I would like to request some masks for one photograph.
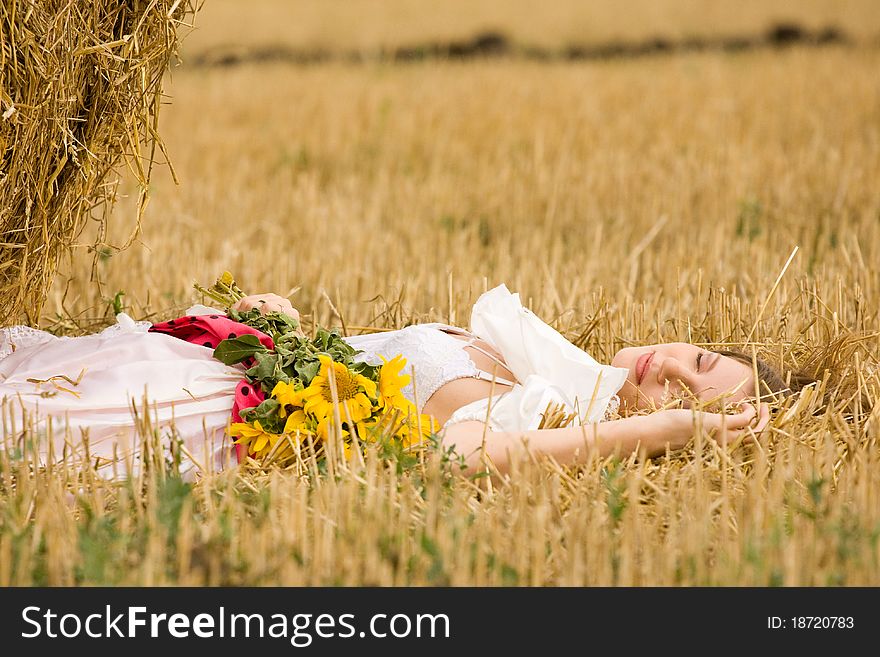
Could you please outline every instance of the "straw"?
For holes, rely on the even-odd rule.
[[[90,219],[99,222],[93,257],[124,248],[137,237],[148,198],[147,191],[157,148],[165,153],[157,131],[164,73],[177,51],[180,32],[197,9],[195,0],[134,0],[124,3],[107,0],[44,0],[33,2],[0,2],[0,270],[0,327],[22,319],[35,326],[60,261],[70,250]],[[115,174],[123,163],[132,171],[141,189],[129,238],[120,247],[105,243],[108,216],[116,198],[118,179]]]

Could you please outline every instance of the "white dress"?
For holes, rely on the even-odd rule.
[[[157,431],[169,457],[172,436],[182,443],[182,473],[190,478],[202,471],[219,469],[234,461],[230,439],[225,434],[243,366],[226,366],[212,357],[213,349],[147,330],[151,326],[120,313],[117,324],[101,332],[83,337],[59,337],[27,327],[0,329],[0,400],[4,400],[0,450],[20,440],[24,423],[38,437],[40,458],[46,461],[52,453],[57,460],[87,453],[101,474],[113,479],[129,472],[126,463],[137,462],[143,430],[143,399],[147,394],[151,431]],[[626,378],[627,370],[600,364],[522,306],[518,296],[502,285],[483,294],[473,307],[470,334],[485,341],[499,351],[516,380],[505,392],[458,409],[443,427],[466,420],[485,420],[493,430],[510,431],[536,429],[548,404],[554,402],[586,422],[599,422],[616,409],[618,391]],[[469,344],[446,333],[463,330],[435,323],[410,326],[399,330],[345,338],[353,346],[363,352],[357,357],[376,364],[400,354],[406,358],[414,379],[402,392],[421,409],[429,397],[446,382],[464,377],[492,378],[477,368],[464,348]],[[218,313],[216,309],[199,306],[188,309],[187,315]]]
[[[233,458],[230,440],[224,433],[230,418],[236,385],[244,375],[242,366],[229,367],[214,359],[212,349],[148,330],[151,325],[120,314],[115,325],[96,334],[79,337],[61,337],[26,327],[14,327],[0,330],[0,398],[3,402],[3,430],[0,448],[8,448],[21,439],[23,424],[39,441],[39,453],[44,462],[53,454],[56,463],[65,458],[72,463],[87,453],[101,475],[111,479],[126,475],[130,461],[136,464],[144,429],[144,394],[148,399],[150,430],[157,432],[170,460],[172,436],[182,440],[181,474],[190,479],[201,470],[222,468]]]

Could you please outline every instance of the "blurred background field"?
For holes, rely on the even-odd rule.
[[[289,45],[298,48],[350,49],[368,51],[439,40],[457,40],[481,32],[497,31],[520,45],[560,49],[570,45],[622,40],[628,41],[651,37],[681,38],[758,33],[773,24],[794,22],[811,31],[833,25],[859,39],[877,39],[880,25],[876,4],[868,0],[645,0],[551,0],[539,3],[526,0],[306,0],[257,0],[245,3],[240,0],[209,0],[199,21],[200,29],[187,40],[186,52],[192,55],[227,43],[240,46]]]
[[[385,328],[431,319],[467,325],[470,306],[482,291],[503,281],[537,312],[601,361],[628,344],[675,340],[743,347],[749,333],[760,352],[791,365],[813,364],[876,400],[880,343],[880,12],[873,0],[548,2],[481,0],[471,2],[207,0],[169,78],[160,127],[181,185],[162,169],[154,176],[145,221],[133,247],[117,252],[131,233],[136,189],[126,181],[94,271],[89,231],[57,280],[44,309],[43,326],[70,335],[107,324],[120,307],[139,319],[168,319],[192,302],[192,281],[207,283],[229,268],[247,290],[288,293],[308,323]],[[595,463],[575,474],[541,467],[490,494],[461,485],[382,476],[331,481],[317,488],[286,472],[211,481],[195,489],[157,482],[149,499],[96,488],[82,498],[89,513],[52,509],[43,499],[62,499],[67,483],[39,477],[6,496],[9,518],[0,534],[0,582],[604,584],[880,584],[880,472],[877,461],[878,411],[853,409],[843,389],[828,408],[809,401],[778,422],[764,449],[740,448],[730,456],[707,445],[647,465]],[[458,40],[493,30],[519,46],[556,50],[615,42],[762,35],[781,23],[816,32],[833,26],[844,38],[821,44],[659,53],[654,56],[538,60],[519,50],[508,56],[399,62],[372,55],[399,47]],[[364,54],[362,62],[242,61],[212,65],[206,54],[262,49]],[[40,547],[33,525],[58,529],[58,544]],[[852,337],[840,354],[810,360],[822,347]],[[777,276],[795,246],[800,250],[762,312]],[[49,553],[67,554],[56,571],[46,567]],[[133,524],[150,539],[123,536]]]

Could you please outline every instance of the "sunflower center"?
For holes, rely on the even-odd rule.
[[[334,370],[337,395],[338,400],[341,401],[352,399],[358,394],[359,385],[353,374],[346,369],[345,371]],[[327,402],[332,403],[333,399],[330,386],[329,377],[322,391],[322,396]]]

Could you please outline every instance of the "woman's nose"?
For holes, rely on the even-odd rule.
[[[658,382],[662,385],[668,381],[672,384],[681,381],[681,364],[673,357],[666,357],[661,363],[658,372]]]

